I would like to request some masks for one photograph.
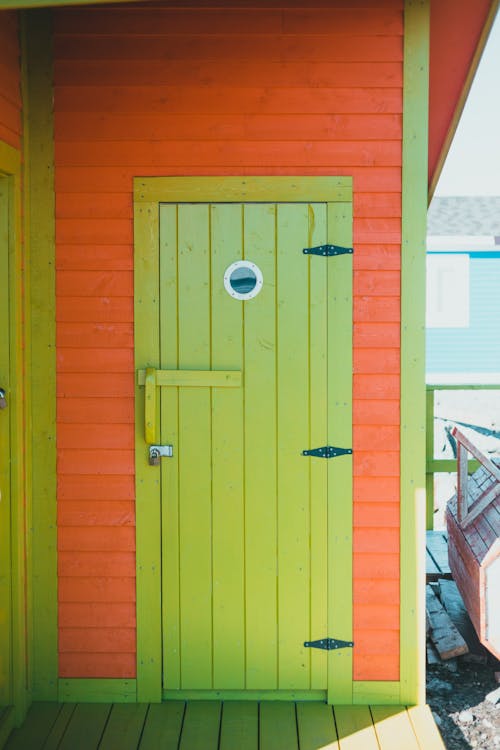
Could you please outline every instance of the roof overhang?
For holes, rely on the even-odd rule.
[[[431,0],[430,27],[430,71],[429,94],[429,202],[432,197],[453,138],[475,74],[499,6],[499,0]]]
[[[429,202],[432,197],[466,100],[500,2],[500,0],[431,0],[430,23],[430,71],[429,94]],[[145,0],[62,0],[0,0],[0,8],[34,8],[128,2],[140,2]],[[181,7],[184,1],[178,0]]]

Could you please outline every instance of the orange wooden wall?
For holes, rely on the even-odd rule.
[[[311,9],[306,2],[254,2],[247,8],[212,9],[206,1],[201,8],[170,9],[166,6],[59,10],[55,15],[55,96],[57,243],[58,443],[60,675],[67,677],[131,677],[135,675],[134,546],[132,179],[134,175],[228,175],[259,174],[350,175],[354,176],[355,300],[354,446],[355,486],[355,679],[393,680],[399,677],[399,380],[401,143],[403,23],[401,0],[318,0]]]
[[[17,13],[8,11],[0,11],[0,139],[9,145],[19,149],[21,137],[21,105],[19,52]]]

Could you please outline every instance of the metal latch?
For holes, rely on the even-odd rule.
[[[319,246],[308,248],[303,248],[303,254],[312,255],[316,255],[328,257],[341,255],[346,254],[353,254],[353,248],[339,246],[331,244],[325,244]]]
[[[311,456],[323,458],[332,458],[337,457],[343,455],[352,454],[352,449],[346,449],[338,447],[332,446],[325,446],[315,449],[303,450],[302,453],[303,456]]]
[[[324,638],[316,641],[304,642],[305,647],[315,648],[325,650],[337,650],[337,649],[353,647],[355,642],[329,638]]]
[[[149,448],[149,464],[153,466],[159,465],[161,457],[173,457],[173,445],[150,445]]]

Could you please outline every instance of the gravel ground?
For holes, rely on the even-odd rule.
[[[495,678],[495,670],[500,669],[499,665],[470,665],[458,659],[456,672],[451,671],[447,666],[429,666],[427,673],[427,702],[430,706],[448,750],[500,750],[500,688]]]

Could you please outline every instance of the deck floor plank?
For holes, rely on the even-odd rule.
[[[160,704],[151,704],[148,711],[141,740],[139,746],[139,750],[177,750],[183,722],[186,705],[184,701],[170,701]]]
[[[20,728],[13,731],[6,745],[6,750],[38,750],[42,748],[62,709],[62,704],[40,702],[32,705],[28,713],[24,724]]]
[[[99,750],[137,750],[144,725],[148,704],[114,704],[104,731],[101,742],[99,746]]]
[[[271,750],[390,750],[446,750],[428,706],[409,707],[389,706],[330,706],[317,702],[282,702],[228,701],[199,701],[170,701],[160,704],[74,704],[36,703],[31,707],[24,725],[11,733],[4,750]]]
[[[67,727],[76,708],[76,703],[64,703],[58,716],[51,730],[43,747],[43,750],[57,750],[66,731]]]
[[[0,748],[4,747],[11,732],[13,728],[14,716],[14,711],[12,706],[0,708]]]
[[[258,746],[259,720],[259,706],[257,702],[237,701],[228,701],[223,704],[222,713],[221,729],[219,750],[256,750]]]
[[[442,740],[441,736],[432,716],[430,709],[427,705],[408,707],[408,714],[413,726],[414,731],[418,741],[419,748],[422,750],[445,750],[445,746]]]
[[[414,731],[411,721],[405,707],[395,706],[374,706],[371,710],[375,730],[380,746],[381,750],[412,750],[419,750],[419,746]]]
[[[297,721],[300,750],[327,750],[338,750],[339,746],[334,719],[332,706],[320,703],[306,702],[302,703],[297,703]]]
[[[181,740],[179,746],[179,750],[218,750],[221,711],[222,705],[219,701],[190,701],[187,705],[182,729]]]
[[[111,704],[107,703],[98,704],[92,703],[79,703],[72,714],[60,744],[58,750],[97,750],[107,722],[111,709]]]
[[[295,704],[290,702],[262,702],[260,705],[260,750],[298,750],[297,722],[296,715]]]
[[[340,750],[380,750],[379,745],[373,724],[369,706],[349,706],[335,706],[334,712],[337,729]]]

